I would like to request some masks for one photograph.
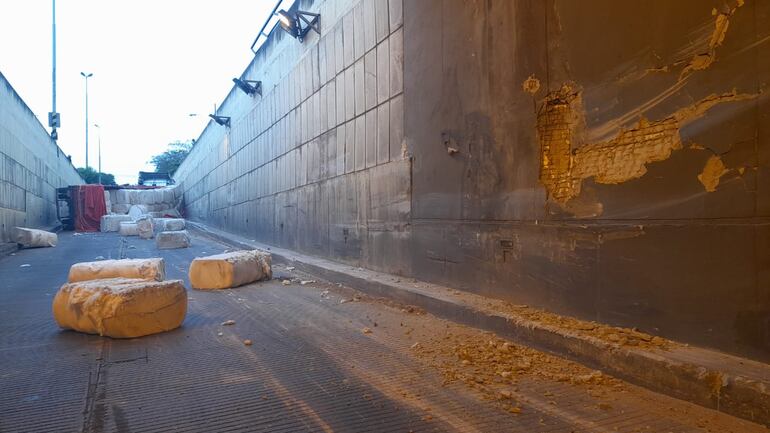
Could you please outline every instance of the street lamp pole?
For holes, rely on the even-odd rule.
[[[94,124],[98,131],[98,182],[101,186],[102,182],[102,178],[101,159],[101,130],[99,125],[98,124]]]
[[[49,127],[51,127],[51,137],[55,142],[58,138],[57,127],[60,127],[60,120],[56,108],[56,36],[56,0],[52,0],[52,110],[49,114]]]
[[[87,73],[81,72],[81,74],[85,79],[85,166],[86,170],[89,166],[88,161],[88,140],[89,142],[88,129],[89,124],[88,121],[88,78],[92,76],[92,73]]]

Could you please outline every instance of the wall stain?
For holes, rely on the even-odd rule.
[[[573,84],[565,84],[562,88],[546,96],[537,113],[537,128],[541,151],[541,162],[540,181],[547,189],[549,198],[569,211],[568,202],[581,194],[582,180],[592,178],[598,184],[618,184],[643,176],[647,171],[646,164],[668,159],[673,151],[682,148],[680,128],[704,115],[712,108],[720,104],[752,99],[759,95],[739,93],[735,91],[721,94],[712,94],[694,103],[680,109],[663,119],[652,121],[642,117],[636,126],[630,129],[623,129],[614,137],[606,141],[586,143],[583,136],[585,117],[579,90],[575,90]]]

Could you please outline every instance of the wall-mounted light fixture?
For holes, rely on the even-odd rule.
[[[209,117],[213,119],[217,124],[224,126],[228,128],[230,127],[230,123],[231,117],[227,116],[221,116],[213,114],[209,114]]]
[[[318,25],[320,14],[303,11],[296,11],[291,13],[284,10],[280,10],[276,14],[279,18],[279,23],[282,29],[297,39],[298,39],[301,43],[307,34],[311,29],[320,35]]]
[[[233,81],[242,91],[251,96],[258,94],[261,96],[261,81],[249,80],[242,79],[238,78],[233,78]]]

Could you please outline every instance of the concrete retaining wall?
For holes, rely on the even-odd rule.
[[[230,130],[211,122],[174,176],[182,188],[188,217],[285,247],[344,260],[369,263],[369,238],[399,239],[408,225],[410,162],[404,153],[403,132],[403,37],[401,0],[328,0],[299,2],[299,9],[321,13],[321,35],[311,32],[302,44],[279,29],[274,30],[244,74],[245,78],[262,81],[262,96],[250,97],[236,88],[229,94],[218,113],[232,117]]]
[[[183,184],[189,217],[268,243],[379,270],[406,275],[590,320],[637,328],[650,333],[760,359],[770,360],[770,113],[765,77],[770,76],[770,2],[754,1],[706,4],[697,0],[643,4],[594,0],[588,3],[567,1],[326,0],[301,2],[301,9],[321,12],[322,37],[313,34],[302,44],[274,31],[244,75],[264,82],[264,96],[251,98],[237,90],[228,95],[220,113],[234,118],[231,130],[210,124],[175,177]]]
[[[66,156],[50,138],[48,133],[4,76],[0,73],[0,242],[8,242],[10,231],[15,226],[39,228],[50,226],[56,222],[56,197],[55,188],[75,184],[84,183]]]

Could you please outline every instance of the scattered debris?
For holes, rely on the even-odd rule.
[[[97,256],[93,259],[98,260],[104,260],[105,258],[105,257],[100,255],[98,256]]]
[[[606,410],[611,410],[612,408],[612,407],[609,403],[603,402],[601,402],[597,405],[599,409]]]
[[[416,342],[410,346],[412,350],[413,349],[419,349],[421,346],[419,342]]]
[[[23,264],[19,266],[22,268],[29,267],[32,265],[28,264]]]
[[[285,270],[290,271],[292,271],[296,268],[292,266],[290,266],[285,268],[287,269]]]
[[[221,332],[217,333],[217,335],[221,337],[222,335],[223,337],[223,333]]]
[[[372,330],[370,328],[366,327],[362,329],[362,333],[367,334],[371,334],[372,332]]]
[[[223,321],[221,325],[224,326],[234,325],[235,323],[235,321],[233,320],[228,320],[224,322]]]
[[[321,298],[324,299],[328,299],[330,297],[330,293],[329,290],[325,290],[321,292]]]
[[[303,280],[299,282],[301,285],[305,285],[315,283],[317,282],[314,280]]]
[[[254,343],[249,339],[245,339],[247,340],[243,340],[243,344],[247,346],[250,346]]]
[[[287,279],[283,279],[285,280],[282,280],[282,284],[287,286],[291,284],[291,280]]]

